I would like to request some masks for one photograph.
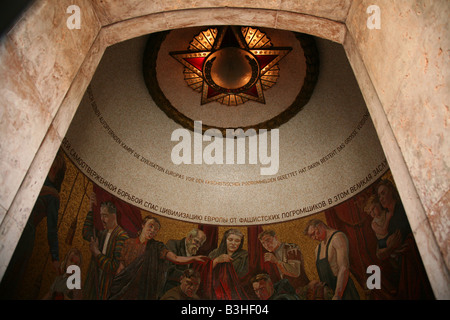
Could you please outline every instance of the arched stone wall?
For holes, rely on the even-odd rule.
[[[36,1],[0,43],[0,87],[2,116],[0,154],[0,275],[3,275],[51,164],[85,91],[106,48],[115,43],[153,32],[191,26],[237,24],[275,28],[307,33],[343,44],[361,89],[402,198],[436,297],[449,298],[448,251],[448,193],[449,170],[445,157],[449,150],[444,138],[447,130],[448,108],[442,105],[449,94],[438,89],[449,82],[445,67],[448,63],[448,41],[445,36],[449,6],[445,1],[424,7],[418,1],[397,3],[392,12],[391,2],[381,1],[320,0],[316,2],[283,0],[275,1],[129,1],[125,3],[118,1],[65,0],[56,2]],[[442,37],[438,40],[426,38],[422,48],[437,49],[433,54],[429,51],[424,66],[413,66],[415,56],[410,53],[418,43],[405,43],[407,50],[398,55],[384,48],[385,43],[400,45],[407,30],[406,37],[418,39],[428,31]],[[380,5],[383,13],[383,29],[370,32],[366,26],[367,15],[366,8],[372,4]],[[68,7],[75,4],[80,7],[82,20],[81,29],[69,30],[66,25]],[[407,79],[411,74],[418,75],[420,67],[434,68],[427,77],[432,86],[418,91],[414,80]],[[423,101],[438,120],[427,132],[421,122],[427,114],[420,110]],[[400,61],[401,65],[389,75],[381,73]],[[426,140],[429,133],[439,137],[438,142]],[[412,101],[415,111],[405,112]],[[410,97],[415,95],[421,100],[414,102]],[[428,169],[421,175],[421,168]],[[417,17],[423,13],[423,20]]]

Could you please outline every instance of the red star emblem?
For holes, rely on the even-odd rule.
[[[201,100],[201,105],[214,101],[231,106],[240,104],[250,100],[265,103],[263,90],[267,89],[274,85],[279,75],[278,62],[293,49],[287,47],[273,48],[270,40],[264,33],[257,29],[249,27],[242,27],[226,26],[217,29],[213,28],[203,31],[192,40],[188,51],[169,52],[171,56],[185,66],[184,76],[186,81],[191,88],[202,93]]]

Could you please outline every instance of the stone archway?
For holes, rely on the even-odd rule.
[[[406,77],[422,71],[413,65],[415,56],[411,57],[412,45],[399,41],[398,46],[405,45],[407,50],[400,56],[402,64],[389,75],[381,73],[399,57],[387,54],[382,63],[377,56],[383,53],[385,43],[395,44],[396,39],[403,39],[402,34],[407,26],[414,25],[408,37],[418,40],[424,31],[420,28],[431,28],[439,35],[446,31],[439,23],[448,17],[449,6],[425,8],[416,3],[396,7],[388,13],[384,1],[317,1],[313,6],[304,1],[295,4],[291,1],[259,2],[250,8],[243,7],[240,1],[219,1],[212,6],[197,7],[195,1],[185,1],[182,6],[176,1],[165,1],[164,5],[150,1],[131,1],[121,5],[113,1],[61,1],[56,4],[38,0],[7,35],[0,47],[2,110],[1,176],[0,217],[0,274],[3,275],[47,173],[84,93],[106,48],[110,45],[148,33],[191,26],[235,24],[244,24],[303,32],[342,44],[351,63],[401,195],[436,297],[449,298],[447,238],[448,224],[445,218],[445,211],[448,206],[448,170],[445,164],[445,148],[439,151],[439,145],[430,146],[431,157],[425,150],[415,150],[418,145],[427,144],[424,129],[414,130],[420,122],[420,116],[405,113],[407,103],[411,102],[411,97],[400,92],[412,92],[417,88]],[[436,67],[432,74],[448,80],[444,60],[448,43],[437,43],[429,40],[426,68]],[[438,93],[438,98],[424,89],[416,91],[440,120],[448,118],[448,111],[442,110],[442,102],[449,95],[438,90],[443,81],[432,78],[432,83]],[[377,34],[369,32],[366,27],[366,7],[377,2],[385,14],[386,29]],[[66,28],[66,8],[74,3],[80,7],[83,19],[80,31]],[[440,123],[432,128],[435,135],[445,137],[446,125]],[[412,11],[427,18],[417,24],[417,17],[411,14],[398,20],[398,14]],[[440,47],[441,51],[432,55],[431,50]],[[418,109],[422,105],[419,100],[414,106]],[[406,121],[412,122],[410,126],[401,125]],[[392,32],[392,27],[399,27],[397,32]],[[428,169],[422,175],[420,168]]]

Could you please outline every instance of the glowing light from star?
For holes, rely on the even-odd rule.
[[[246,102],[250,100],[265,104],[264,92],[275,84],[279,76],[279,67],[278,62],[293,49],[286,47],[275,48],[266,34],[255,28],[226,26],[218,28],[210,28],[199,33],[191,42],[187,51],[170,52],[170,55],[184,66],[184,78],[189,87],[201,94],[201,105],[215,101],[228,106],[235,106]]]

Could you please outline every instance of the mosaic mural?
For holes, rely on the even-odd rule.
[[[209,300],[245,300],[254,299],[303,300],[358,299],[364,300],[431,299],[433,295],[410,227],[392,177],[389,171],[351,198],[322,212],[291,221],[273,224],[238,226],[195,224],[168,218],[133,206],[113,196],[95,184],[79,171],[61,149],[54,162],[1,284],[0,292],[2,299],[50,299],[55,300],[88,299]],[[80,279],[78,288],[73,277],[78,272]]]

